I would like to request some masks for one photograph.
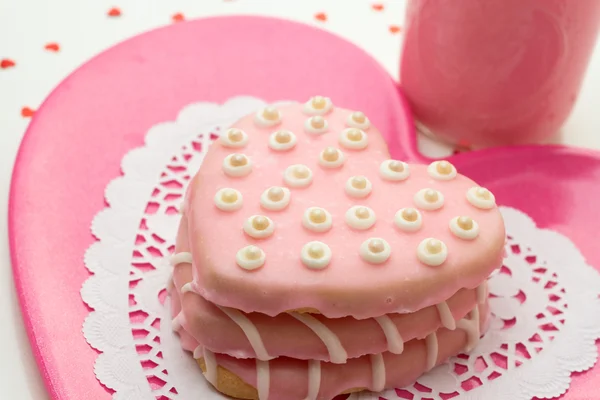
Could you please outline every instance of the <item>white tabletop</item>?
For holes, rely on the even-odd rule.
[[[175,1],[147,0],[98,0],[93,2],[73,0],[55,0],[51,2],[36,0],[0,1],[0,62],[4,61],[5,68],[0,68],[0,209],[6,210],[12,166],[22,137],[30,120],[27,109],[35,110],[57,84],[84,61],[121,40],[162,25],[173,23],[173,16],[180,14],[186,19],[217,15],[254,14],[285,17],[323,28],[345,37],[362,47],[379,60],[393,76],[397,77],[401,33],[405,0],[357,0],[353,1],[329,0],[183,0]],[[14,291],[10,265],[5,211],[0,216],[0,258],[2,266],[0,270],[0,338],[2,353],[0,360],[0,385],[6,398],[24,400],[48,398],[30,351]],[[556,141],[565,144],[600,149],[600,40],[594,52],[576,107]],[[432,155],[443,155],[449,150],[424,139],[421,143],[422,149]],[[120,16],[108,16],[109,11],[114,7],[118,8]]]

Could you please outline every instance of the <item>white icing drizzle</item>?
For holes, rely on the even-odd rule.
[[[320,389],[321,381],[321,365],[320,361],[316,360],[308,360],[308,391],[307,396],[305,400],[316,400]]]
[[[268,400],[269,393],[270,389],[270,375],[269,362],[267,361],[256,360],[257,382],[258,400]]]
[[[194,292],[193,286],[193,282],[190,281],[183,285],[180,290],[181,294],[183,294],[189,292]]]
[[[482,304],[485,303],[487,296],[487,286],[484,282],[483,284],[479,285],[476,289],[477,300],[478,304]]]
[[[175,267],[176,266],[180,264],[187,263],[192,263],[192,254],[189,252],[181,252],[175,254],[171,256],[170,260],[170,264]]]
[[[216,387],[218,374],[216,358],[214,353],[204,347],[203,352],[203,356],[205,364],[206,370],[205,376],[208,381]]]
[[[180,330],[182,326],[181,321],[182,316],[180,311],[180,313],[175,316],[172,320],[171,326],[173,331],[176,332]]]
[[[437,336],[435,332],[433,332],[426,337],[426,352],[427,356],[426,365],[426,371],[430,370],[436,365],[438,356],[438,341]]]
[[[392,321],[386,314],[375,318],[378,323],[382,329],[387,341],[388,347],[388,351],[394,354],[401,354],[404,349],[404,341],[399,332],[396,326]]]
[[[346,351],[342,345],[338,336],[319,320],[307,313],[300,313],[292,312],[290,315],[307,326],[309,328],[316,334],[325,345],[329,353],[330,361],[336,364],[342,364],[346,363],[348,356]]]
[[[380,352],[379,354],[371,354],[370,357],[372,372],[372,386],[370,389],[375,392],[380,392],[385,388],[386,378],[386,370],[383,356]]]
[[[456,322],[447,303],[444,301],[436,305],[442,324],[446,328],[450,330],[456,330]]]
[[[476,346],[479,341],[480,337],[480,324],[479,307],[477,304],[469,314],[468,319],[464,318],[458,321],[457,327],[463,330],[467,333],[467,341],[465,347],[465,351],[468,352],[472,350]]]
[[[259,332],[255,325],[240,311],[235,309],[218,306],[220,310],[224,312],[227,316],[241,328],[254,351],[257,359],[265,361],[272,359],[265,348]]]
[[[198,359],[204,357],[204,352],[203,354],[204,349],[203,348],[201,345],[199,345],[194,349],[193,353],[193,357],[194,359]]]

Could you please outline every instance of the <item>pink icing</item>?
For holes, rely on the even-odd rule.
[[[369,355],[350,359],[346,364],[320,363],[321,371],[320,388],[318,394],[318,399],[330,399],[349,389],[358,388],[374,389],[372,366]],[[425,339],[413,339],[405,344],[403,354],[382,353],[385,369],[385,387],[402,387],[411,383],[427,370],[428,349]],[[308,361],[284,357],[269,361],[269,382],[268,399],[306,399],[308,387]],[[437,356],[434,365],[439,365],[462,350],[466,345],[468,338],[467,332],[459,328],[453,331],[441,327],[435,334],[438,344]],[[252,359],[241,359],[222,354],[214,354],[219,365],[239,376],[243,381],[255,387],[257,383],[256,361]],[[187,331],[182,328],[179,332],[183,348],[189,351],[194,351],[197,343]],[[485,331],[488,321],[489,310],[487,302],[479,307],[479,324],[481,333]],[[174,316],[179,312],[179,301],[175,300],[172,307]],[[363,338],[363,343],[368,343],[367,338]],[[179,296],[173,296],[176,300]]]
[[[198,343],[216,353],[226,354],[239,358],[253,358],[257,356],[245,334],[223,311],[194,292],[181,293],[181,287],[192,280],[192,265],[183,263],[174,267],[173,278],[174,285],[170,293],[177,311],[172,315],[178,315],[183,329],[178,329],[184,343],[184,348],[193,351]],[[310,359],[329,361],[329,354],[321,339],[305,325],[287,313],[283,313],[273,317],[254,312],[246,315],[259,332],[268,354],[272,357],[284,356],[303,360]],[[371,318],[360,320],[349,317],[329,319],[319,315],[313,316],[326,325],[340,340],[350,359],[367,354],[377,354],[387,351],[388,345],[384,332],[376,320]],[[422,338],[435,331],[442,325],[439,313],[434,305],[412,313],[387,315],[396,327],[403,341],[407,342],[415,338]],[[461,320],[477,303],[476,290],[466,290],[462,289],[446,301],[449,307],[454,320]],[[176,253],[189,251],[187,236],[187,224],[184,219],[179,230]]]
[[[208,301],[247,312],[257,311],[273,316],[288,310],[308,307],[318,309],[325,317],[334,318],[351,315],[359,319],[397,312],[412,312],[445,300],[462,288],[473,288],[480,284],[492,270],[500,265],[505,234],[501,215],[497,209],[483,210],[473,207],[465,198],[466,191],[476,184],[461,174],[451,181],[438,181],[429,177],[426,166],[411,165],[411,176],[404,182],[387,182],[379,176],[379,164],[388,158],[386,144],[375,126],[368,129],[369,144],[366,150],[348,150],[339,145],[338,138],[351,111],[338,108],[326,116],[330,132],[320,135],[304,134],[305,115],[300,104],[282,107],[283,123],[273,128],[258,128],[254,122],[254,115],[247,116],[233,126],[248,133],[249,141],[243,149],[230,149],[216,143],[209,150],[198,173],[192,180],[186,198],[186,215],[194,263],[194,289]],[[313,183],[305,188],[291,188],[291,202],[286,209],[279,211],[264,210],[260,205],[260,195],[271,186],[284,186],[282,176],[284,169],[293,164],[305,164],[313,171]],[[414,207],[413,194],[426,187],[438,190],[445,196],[445,205],[438,211],[423,211],[423,228],[415,233],[400,232],[393,224],[394,213],[402,207]],[[312,270],[301,264],[300,253],[303,245],[312,240],[322,241],[331,248],[333,256],[330,264],[323,270]],[[447,245],[449,254],[444,264],[438,267],[428,267],[417,260],[416,249],[419,242],[428,237],[438,238]],[[367,264],[359,255],[360,243],[371,237],[383,237],[392,247],[391,257],[382,265]],[[310,206],[324,207],[333,216],[333,228],[325,233],[310,232],[301,226],[302,214]],[[377,223],[367,231],[354,231],[345,222],[344,213],[353,205],[366,205],[377,213]],[[267,239],[258,240],[247,237],[242,228],[247,218],[256,214],[266,215],[276,223],[275,233]],[[235,252],[250,244],[258,245],[266,254],[266,262],[262,268],[252,271],[245,270],[236,265]],[[480,229],[479,237],[471,241],[457,239],[448,228],[449,221],[457,215],[468,215],[478,222]],[[252,160],[253,171],[245,177],[232,178],[224,174],[221,167],[224,158],[231,153],[243,153]],[[239,190],[243,196],[243,206],[234,213],[217,210],[213,200],[215,193],[224,186]],[[275,152],[268,147],[268,136],[277,129],[288,129],[295,133],[298,143],[291,151]],[[364,175],[373,183],[373,191],[367,198],[358,199],[347,196],[344,189],[347,178],[356,175]],[[324,169],[318,165],[319,154],[327,145],[339,148],[348,156],[345,164],[340,169]]]

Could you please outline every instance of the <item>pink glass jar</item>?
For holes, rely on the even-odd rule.
[[[555,134],[568,116],[576,100],[596,38],[600,19],[600,0],[409,0],[406,20],[404,48],[401,63],[401,84],[420,126],[444,140],[464,145],[483,146],[543,142]]]

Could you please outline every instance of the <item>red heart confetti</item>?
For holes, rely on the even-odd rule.
[[[0,68],[5,69],[10,68],[15,66],[15,62],[13,60],[9,59],[2,59],[0,62]]]
[[[317,21],[326,22],[327,20],[327,16],[326,14],[321,12],[322,13],[319,13],[315,14],[315,19],[319,20]]]
[[[60,49],[60,47],[58,43],[56,43],[52,42],[45,45],[44,48],[49,51],[58,52]]]
[[[175,13],[171,18],[173,22],[181,22],[185,20],[185,16],[181,13]]]
[[[35,112],[36,111],[28,107],[24,107],[21,109],[21,113],[22,117],[29,118],[33,116]]]
[[[382,4],[373,4],[372,7],[373,10],[378,11],[382,11],[384,9],[384,5]]]
[[[108,16],[113,17],[117,17],[121,16],[121,11],[119,8],[113,7],[107,13]]]
[[[389,27],[389,31],[393,34],[399,33],[401,31],[401,27],[396,25],[390,25]]]

